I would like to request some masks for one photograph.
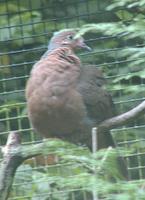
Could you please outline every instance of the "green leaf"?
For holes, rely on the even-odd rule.
[[[126,21],[130,20],[134,18],[133,14],[125,10],[120,10],[116,12],[116,14],[121,20]]]

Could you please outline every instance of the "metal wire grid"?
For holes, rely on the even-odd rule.
[[[40,57],[46,49],[48,41],[54,31],[64,28],[70,28],[79,26],[83,23],[94,23],[108,21],[108,18],[105,18],[106,11],[102,7],[101,1],[86,0],[72,1],[42,1],[38,0],[35,5],[32,0],[28,0],[24,3],[19,0],[12,0],[11,4],[15,4],[15,8],[11,9],[10,1],[0,1],[0,6],[5,7],[0,15],[0,20],[5,22],[0,27],[1,52],[0,53],[0,100],[1,104],[0,109],[0,130],[1,134],[0,139],[0,144],[4,146],[7,135],[11,130],[20,130],[23,143],[28,144],[34,143],[40,139],[40,138],[33,133],[30,128],[25,107],[24,88],[32,66]],[[131,60],[120,60],[118,56],[120,49],[127,48],[125,43],[124,46],[115,48],[106,48],[106,42],[120,40],[115,37],[98,35],[86,41],[91,45],[96,45],[102,48],[95,49],[92,53],[85,53],[81,55],[83,61],[87,56],[87,61],[101,68],[108,66],[109,70],[113,69],[116,70],[116,74],[106,77],[110,80],[118,76],[123,76],[126,74],[120,73],[120,68]],[[119,146],[123,146],[128,150],[132,144],[139,144],[144,141],[143,134],[145,128],[144,121],[131,123],[131,126],[113,130],[113,134],[115,135],[123,134],[123,140],[117,141]],[[145,163],[143,163],[142,159],[145,155],[142,145],[138,145],[136,149],[125,155],[127,164],[128,164],[129,175],[131,179],[143,179],[145,176]],[[122,92],[115,90],[111,93],[117,93],[118,97],[116,104],[119,110],[123,112],[126,107],[130,108],[138,103],[145,98],[144,94],[138,98],[122,99]],[[17,183],[13,186],[13,193],[18,196],[9,199],[20,199],[23,195],[23,199],[31,199],[31,196],[28,191],[28,188],[32,186],[32,179],[29,177],[26,183],[28,187],[23,187],[24,191],[17,191]],[[45,166],[39,166],[35,159],[33,161],[33,170],[47,170],[47,168],[56,167],[58,171],[58,176],[61,176],[61,169],[64,165],[48,166],[46,161]],[[20,169],[20,171],[28,175],[32,173],[31,169],[25,168],[27,169]],[[70,191],[70,199],[77,199],[74,190]],[[78,190],[81,192],[84,200],[88,198],[85,190]],[[111,54],[115,55],[111,60],[106,60],[107,56]],[[37,193],[37,200],[48,194],[44,193],[39,197]],[[69,191],[56,191],[56,192],[64,194]],[[59,16],[58,7],[63,8]],[[72,14],[68,13],[70,7],[72,10]],[[24,21],[25,14],[29,18]],[[141,82],[140,87],[145,86]],[[16,21],[12,21],[14,16]],[[52,199],[50,194],[48,199]],[[72,178],[69,173],[68,177]],[[94,4],[93,9],[92,8],[92,3]],[[51,15],[47,14],[51,11]],[[62,26],[58,26],[60,22]],[[135,134],[137,130],[139,134]],[[128,137],[131,133],[132,137]],[[82,9],[80,14],[80,7]],[[96,59],[100,57],[103,59]],[[40,182],[45,180],[40,180]]]

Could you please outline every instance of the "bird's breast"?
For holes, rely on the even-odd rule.
[[[57,98],[59,97],[55,95],[48,98],[45,98],[45,96],[40,97],[42,98],[37,98],[35,99],[31,98],[28,102],[29,117],[31,120],[33,126],[37,132],[41,133],[46,137],[54,136],[58,136],[61,133],[65,134],[69,134],[77,128],[75,127],[79,127],[83,119],[83,118],[86,114],[85,108],[81,97],[76,91],[70,91],[69,94],[64,97],[62,94],[62,98]]]
[[[51,132],[54,136],[61,132],[61,133],[68,134],[74,130],[80,125],[83,119],[86,114],[86,110],[84,104],[81,94],[77,90],[77,85],[79,80],[80,74],[80,62],[75,55],[71,54],[71,55],[65,54],[69,52],[64,51],[55,51],[46,57],[41,59],[33,68],[30,78],[27,85],[26,92],[27,102],[28,106],[29,118],[35,130],[45,136],[49,137]]]

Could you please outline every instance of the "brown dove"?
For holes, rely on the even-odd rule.
[[[50,41],[48,48],[48,50],[33,67],[26,88],[26,95],[29,119],[35,131],[45,137],[49,138],[58,138],[77,144],[87,145],[91,150],[91,129],[99,123],[104,120],[115,115],[115,109],[110,95],[104,88],[105,81],[101,71],[94,66],[82,64],[79,58],[75,53],[75,50],[80,49],[84,49],[91,50],[85,43],[83,37],[75,38],[76,32],[71,30],[63,30],[55,34]],[[114,146],[114,143],[111,134],[108,132],[103,134],[99,138],[98,145],[99,149],[108,147],[109,146]]]

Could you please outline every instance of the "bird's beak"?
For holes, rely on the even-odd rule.
[[[81,48],[86,49],[88,51],[92,51],[92,48],[87,45],[84,43],[81,45]]]
[[[87,45],[86,44],[84,41],[85,40],[80,40],[77,45],[78,47],[78,48],[87,50],[88,51],[92,51],[92,49]]]

